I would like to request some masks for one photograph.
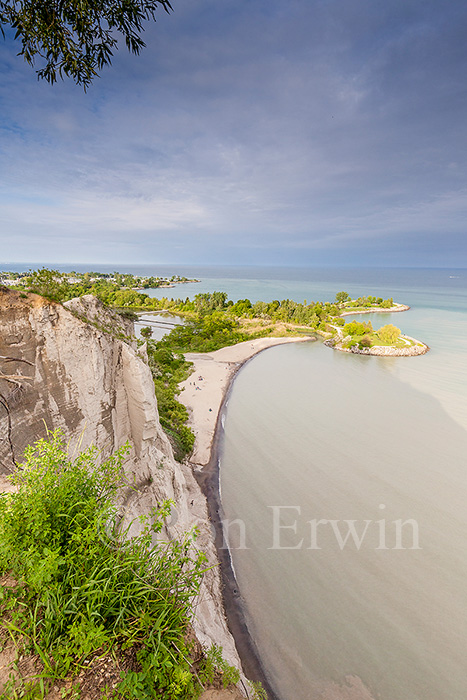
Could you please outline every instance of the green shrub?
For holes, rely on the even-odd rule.
[[[64,274],[56,270],[50,270],[43,268],[32,272],[27,280],[29,291],[36,293],[56,302],[62,302],[72,297],[71,288]]]
[[[364,335],[360,340],[358,344],[361,349],[363,348],[367,348],[371,347],[372,343],[371,339],[369,335]]]
[[[362,336],[373,331],[372,325],[370,321],[366,323],[364,322],[352,321],[344,325],[343,331],[347,334],[353,336]]]
[[[142,522],[142,533],[131,539],[119,527],[115,501],[118,487],[123,483],[122,464],[128,448],[124,448],[102,463],[97,448],[90,448],[75,458],[68,456],[59,431],[26,450],[25,462],[12,479],[19,492],[0,495],[0,571],[12,573],[23,584],[13,591],[20,612],[7,623],[10,631],[29,641],[29,651],[39,655],[44,664],[44,677],[59,678],[78,670],[86,658],[119,650],[134,651],[138,666],[122,679],[119,698],[191,698],[197,695],[195,677],[192,673],[184,640],[191,615],[191,601],[198,592],[206,558],[194,548],[194,531],[179,540],[164,541],[158,538],[170,509],[170,502],[165,502]]]
[[[238,669],[230,665],[223,659],[221,646],[213,645],[206,654],[200,673],[200,680],[205,684],[210,685],[214,684],[219,676],[222,686],[225,688],[232,684],[237,684],[240,679],[240,674]]]
[[[148,341],[147,347],[149,365],[153,376],[160,420],[161,424],[171,441],[176,459],[181,461],[192,451],[195,437],[190,428],[186,425],[189,416],[186,407],[177,400],[180,390],[178,384],[187,378],[191,370],[192,364],[186,361],[183,355],[174,353],[167,344],[162,341],[156,342]]]

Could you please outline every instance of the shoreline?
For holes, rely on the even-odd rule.
[[[230,550],[224,546],[222,522],[225,517],[220,492],[220,471],[219,467],[220,449],[223,430],[222,418],[237,372],[256,355],[270,347],[291,342],[312,342],[317,339],[312,336],[302,337],[266,338],[247,341],[209,353],[185,353],[186,359],[194,363],[193,370],[188,378],[178,386],[182,389],[179,399],[189,410],[189,425],[195,433],[195,442],[189,462],[196,480],[206,499],[209,519],[214,529],[214,542],[219,563],[223,603],[228,627],[232,635],[246,676],[253,681],[260,681],[267,694],[269,700],[281,700],[272,687],[255,642],[250,633],[243,599],[234,573]],[[398,304],[388,309],[380,309],[377,313],[390,313],[410,310],[409,306]],[[341,315],[355,315],[364,313],[376,313],[375,309],[349,312]],[[422,351],[427,352],[429,346],[424,346]]]
[[[237,371],[249,360],[264,350],[277,345],[315,340],[314,336],[271,337],[249,340],[208,353],[184,353],[185,358],[193,364],[193,369],[189,377],[178,385],[181,390],[178,400],[187,408],[189,415],[188,425],[195,433],[195,442],[189,461],[197,468],[202,468],[208,465],[211,457],[211,450],[215,437],[218,415],[224,402],[224,398]]]
[[[343,336],[342,329],[334,327],[337,331],[338,335],[337,339],[331,338],[324,341],[324,345],[338,351],[369,356],[386,357],[410,357],[419,356],[427,353],[430,349],[428,345],[417,339],[402,333],[400,337],[407,341],[413,341],[407,347],[401,348],[396,348],[392,346],[379,346],[375,345],[368,348],[361,348],[354,346],[351,348],[344,348],[342,345]],[[359,311],[349,311],[341,313],[341,317],[346,316],[354,316],[373,313],[389,313],[402,312],[410,310],[410,306],[397,303],[389,309],[363,309]]]
[[[393,307],[387,308],[376,307],[378,308],[363,309],[355,311],[351,310],[345,311],[340,314],[341,318],[342,316],[357,315],[375,313],[394,313],[408,311],[411,307],[407,305],[395,303]]]
[[[229,549],[223,546],[223,537],[222,522],[224,515],[219,486],[219,466],[220,446],[223,429],[222,421],[223,411],[233,388],[233,380],[242,367],[254,357],[268,348],[292,342],[315,342],[315,337],[276,338],[259,339],[227,347],[213,353],[184,355],[190,360],[198,359],[198,365],[194,362],[193,373],[181,385],[190,386],[190,377],[199,376],[200,361],[211,355],[212,368],[223,364],[223,381],[217,392],[218,403],[216,412],[212,410],[209,414],[215,417],[212,427],[198,423],[197,446],[195,440],[195,447],[189,462],[192,467],[195,478],[206,499],[209,518],[215,532],[215,545],[219,566],[222,588],[222,598],[228,627],[232,635],[246,676],[253,681],[260,681],[267,694],[269,700],[281,700],[270,684],[267,673],[261,661],[259,652],[248,628],[241,595],[234,573]],[[196,412],[201,406],[202,395],[199,391],[200,398],[194,405],[183,402],[190,412],[190,426],[194,429]],[[226,357],[232,357],[231,353],[222,352],[237,349],[233,356],[240,357],[237,361],[213,358],[216,353],[222,353]],[[201,463],[194,460],[195,453],[205,461]],[[237,353],[239,346],[251,346],[247,348],[240,348],[248,352]],[[207,375],[206,365],[200,365]],[[195,388],[190,396],[197,392]],[[180,400],[184,399],[182,391]],[[217,373],[213,372],[213,380]]]

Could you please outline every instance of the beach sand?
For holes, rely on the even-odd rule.
[[[194,364],[193,373],[180,385],[181,391],[179,399],[187,408],[189,413],[189,425],[195,435],[194,448],[190,459],[191,463],[199,467],[204,467],[209,463],[216,427],[218,414],[226,392],[234,375],[243,364],[249,359],[260,352],[272,346],[293,342],[310,341],[309,337],[294,337],[272,338],[268,337],[247,341],[209,353],[189,353],[185,354],[186,359]]]

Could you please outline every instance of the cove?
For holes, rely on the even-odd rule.
[[[319,343],[276,347],[251,360],[237,376],[225,410],[220,470],[223,509],[228,520],[242,519],[247,528],[249,549],[231,549],[232,560],[248,625],[272,684],[281,700],[368,700],[463,700],[465,694],[466,590],[467,565],[465,551],[467,520],[465,505],[467,432],[448,414],[439,400],[401,380],[391,358],[370,358],[333,353]],[[332,526],[320,530],[320,550],[271,549],[271,506],[294,506],[318,520],[363,522],[382,520],[381,503],[388,522],[411,519],[419,525],[419,548],[338,547]],[[290,510],[279,512],[279,526],[291,525]],[[284,529],[282,533],[296,545],[299,533]],[[418,358],[398,362],[418,362]]]

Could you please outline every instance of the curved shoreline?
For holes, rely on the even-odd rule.
[[[363,314],[378,313],[393,313],[402,312],[410,310],[411,306],[396,303],[393,307],[387,308],[381,308],[381,307],[366,309],[362,309],[358,311],[349,310],[341,313],[340,316],[359,315]]]
[[[218,416],[215,438],[213,442],[210,461],[202,471],[194,472],[196,480],[206,498],[209,519],[216,535],[214,542],[219,563],[219,570],[221,581],[221,591],[227,625],[232,635],[245,674],[249,680],[261,683],[267,694],[268,700],[281,700],[270,686],[265,669],[261,661],[259,651],[248,629],[244,607],[232,564],[230,549],[223,547],[223,533],[222,522],[224,518],[224,513],[220,495],[220,473],[219,466],[221,435],[223,431],[222,424],[223,409],[227,402],[233,385],[233,380],[227,391]]]
[[[316,340],[314,336],[302,337],[264,338],[244,342],[209,353],[186,353],[185,358],[194,363],[193,371],[187,379],[179,385],[182,390],[179,399],[187,408],[190,416],[189,424],[195,433],[195,444],[189,462],[196,480],[206,499],[209,519],[214,529],[216,553],[218,558],[224,608],[228,627],[234,639],[244,672],[249,679],[261,682],[270,700],[281,700],[271,686],[257,647],[248,628],[244,602],[241,596],[233,568],[230,551],[224,544],[222,524],[224,513],[220,492],[220,449],[223,430],[222,418],[237,374],[244,365],[261,352],[276,345],[292,342],[308,342]],[[353,311],[345,312],[341,315],[353,315],[369,313],[391,313],[409,310],[409,306],[398,304],[389,309]],[[423,354],[429,350],[428,346],[421,344],[401,349],[400,355]],[[396,349],[387,347],[363,350],[360,354],[391,356]],[[336,347],[345,353],[353,350]]]
[[[271,686],[256,645],[248,629],[242,598],[234,573],[229,549],[224,547],[222,523],[224,513],[220,495],[220,478],[219,463],[221,439],[223,432],[222,417],[233,386],[233,380],[242,367],[254,357],[273,346],[296,342],[313,342],[317,340],[311,336],[302,338],[274,338],[260,340],[274,341],[260,344],[256,341],[247,342],[253,352],[248,352],[246,356],[235,363],[224,361],[232,366],[226,368],[224,379],[213,432],[208,434],[209,444],[209,459],[203,464],[190,460],[196,480],[206,498],[209,518],[215,530],[215,545],[220,567],[223,603],[229,629],[234,639],[244,672],[249,679],[261,682],[268,696],[268,700],[281,700]],[[205,446],[201,451],[198,444],[198,455],[205,457]],[[199,372],[199,366],[195,365],[191,377]],[[197,407],[190,407],[194,414]],[[201,353],[197,359],[204,359]],[[188,384],[190,377],[182,385]],[[204,437],[198,433],[197,439]]]
[[[249,340],[208,353],[186,353],[184,357],[194,365],[193,370],[189,377],[178,385],[181,390],[179,401],[185,405],[189,413],[189,419],[188,424],[195,434],[195,442],[189,462],[201,468],[208,464],[211,456],[211,449],[215,436],[218,414],[226,393],[235,374],[242,365],[261,351],[277,345],[308,341],[315,338],[311,336],[269,337]]]
[[[428,345],[419,340],[401,333],[401,338],[415,343],[403,348],[396,348],[392,346],[374,346],[367,348],[360,348],[356,345],[351,348],[344,348],[341,344],[343,337],[342,330],[332,326],[337,329],[338,339],[333,338],[323,341],[325,345],[341,352],[370,356],[389,357],[408,357],[419,356],[427,353],[430,349]],[[410,310],[410,306],[396,303],[393,307],[386,309],[379,308],[373,309],[365,309],[358,311],[349,311],[341,313],[341,317],[346,316],[353,316],[374,313],[389,313],[402,312]]]

